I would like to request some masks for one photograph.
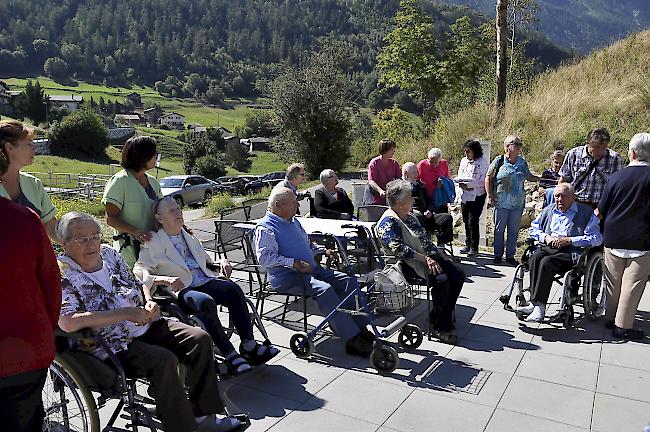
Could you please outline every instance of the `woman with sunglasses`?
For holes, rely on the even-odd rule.
[[[57,221],[55,216],[56,210],[44,188],[40,179],[20,171],[24,167],[32,164],[35,156],[35,146],[33,140],[35,136],[34,130],[15,120],[2,120],[0,124],[0,172],[4,172],[0,177],[0,196],[7,198],[34,211],[41,218],[49,238],[53,241],[58,242],[55,231]]]

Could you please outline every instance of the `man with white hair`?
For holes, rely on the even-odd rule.
[[[530,237],[545,244],[529,258],[530,276],[531,302],[526,306],[518,307],[517,311],[528,315],[526,322],[540,322],[544,320],[546,306],[555,275],[568,271],[575,265],[574,258],[576,252],[585,247],[594,247],[602,244],[602,236],[600,232],[598,219],[591,208],[587,205],[576,202],[573,187],[568,183],[560,183],[554,190],[555,203],[547,206],[537,218],[533,221],[529,230]]]
[[[453,240],[453,217],[448,213],[435,213],[435,206],[433,201],[427,193],[422,182],[418,180],[418,171],[416,165],[412,162],[406,162],[402,167],[402,178],[411,184],[413,201],[413,212],[421,225],[430,233],[435,233],[437,238],[438,245],[441,246],[450,242]]]
[[[344,297],[359,286],[356,278],[348,276],[344,273],[321,267],[317,264],[315,256],[321,254],[330,255],[332,251],[315,248],[310,242],[306,233],[295,217],[298,206],[297,198],[291,189],[280,187],[273,190],[269,198],[268,212],[259,222],[254,232],[254,243],[259,263],[266,268],[272,288],[280,294],[301,295],[306,294],[313,298],[322,314],[326,315],[336,308]],[[361,316],[352,316],[343,312],[337,312],[332,318],[329,323],[334,332],[346,342],[346,352],[352,355],[367,356],[372,349],[374,338],[366,328],[367,320]]]
[[[603,219],[607,294],[607,308],[606,312],[607,326],[612,329],[614,338],[625,339],[641,339],[645,337],[644,332],[634,328],[635,315],[650,273],[650,196],[650,133],[638,133],[630,140],[628,152],[630,163],[628,167],[610,176],[606,184],[598,205],[599,216]]]

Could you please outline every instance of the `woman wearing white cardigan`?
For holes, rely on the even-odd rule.
[[[179,305],[186,311],[197,315],[204,323],[216,346],[226,359],[226,363],[231,373],[238,374],[249,371],[252,366],[263,364],[278,354],[279,350],[271,345],[258,344],[253,337],[253,325],[249,316],[245,297],[240,287],[229,279],[232,268],[227,259],[222,259],[219,264],[221,272],[219,275],[212,270],[215,266],[199,241],[185,229],[182,211],[172,198],[167,197],[157,201],[154,205],[154,230],[151,240],[143,244],[137,261],[133,270],[136,276],[143,281],[145,297],[149,299],[157,286],[165,286],[178,300]],[[218,318],[217,305],[227,306],[235,327],[241,339],[239,354],[228,338]]]

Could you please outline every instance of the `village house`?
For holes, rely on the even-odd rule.
[[[186,117],[182,115],[175,112],[171,112],[161,116],[157,121],[162,125],[168,126],[171,129],[184,129],[185,118]]]
[[[77,95],[71,94],[73,95],[48,95],[50,108],[64,108],[71,112],[76,111],[79,107],[83,100],[83,96]]]
[[[0,115],[10,116],[15,112],[12,105],[12,101],[13,97],[10,92],[9,87],[4,82],[0,81]]]
[[[271,147],[271,139],[264,137],[252,137],[250,138],[240,139],[240,143],[248,147],[250,152],[257,151],[269,151]]]
[[[125,96],[125,104],[127,105],[131,105],[136,108],[142,107],[142,102],[140,93],[132,92]]]
[[[134,113],[127,114],[116,114],[114,118],[114,124],[130,124],[132,125],[137,124],[144,124],[145,120],[140,114]]]
[[[158,123],[159,116],[160,117],[163,113],[163,112],[161,108],[157,106],[143,110],[143,114],[149,124],[154,124]]]

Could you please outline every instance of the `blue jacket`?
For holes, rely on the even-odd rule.
[[[446,204],[454,202],[456,195],[455,186],[454,181],[447,177],[439,177],[439,179],[442,183],[442,187],[435,190],[434,195],[434,204],[436,208]]]

